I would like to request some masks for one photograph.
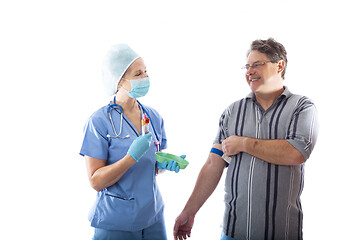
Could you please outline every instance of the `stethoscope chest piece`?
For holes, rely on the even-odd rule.
[[[110,136],[110,134],[107,134],[107,138],[116,138],[123,139],[130,138],[130,135],[129,134],[124,137],[116,136]]]

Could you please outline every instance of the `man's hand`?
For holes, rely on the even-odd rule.
[[[175,240],[180,240],[187,239],[187,237],[190,237],[192,228],[194,223],[194,215],[191,215],[183,211],[177,218],[175,222],[173,234]]]
[[[224,140],[222,143],[222,150],[226,156],[232,156],[237,154],[243,151],[243,144],[245,137],[238,136],[234,135],[232,135]]]

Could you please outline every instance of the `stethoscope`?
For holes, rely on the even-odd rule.
[[[123,137],[120,136],[122,131],[123,117],[123,108],[119,105],[115,103],[115,101],[116,97],[114,97],[113,103],[108,106],[107,110],[113,131],[115,135],[116,136],[110,136],[112,135],[108,134],[107,135],[108,138],[112,138],[125,139],[130,137],[130,135],[129,134]],[[121,115],[120,124],[120,128],[119,133],[117,133],[115,128],[113,120],[111,114],[111,112],[114,107],[118,107],[120,110],[120,117]],[[157,148],[157,151],[160,151],[160,141],[150,116],[147,111],[139,101],[137,99],[137,102],[142,109],[144,113],[148,116],[151,125],[155,134],[156,139],[155,144]]]

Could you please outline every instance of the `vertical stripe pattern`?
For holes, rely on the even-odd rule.
[[[302,239],[302,212],[300,198],[303,187],[303,165],[295,166],[284,166],[272,164],[242,152],[233,157],[228,169],[225,184],[225,212],[223,226],[225,235],[238,239]],[[311,100],[305,97],[291,94],[286,88],[284,92],[269,109],[264,110],[256,101],[252,94],[245,98],[230,105],[224,112],[220,119],[218,135],[214,143],[220,143],[229,136],[234,135],[263,139],[285,139],[303,154],[307,158],[313,149],[317,136],[317,118],[315,108]]]

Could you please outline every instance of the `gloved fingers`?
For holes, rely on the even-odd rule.
[[[151,131],[150,133],[149,131],[147,134],[146,133],[144,137],[148,139],[151,139],[152,135]]]
[[[157,165],[158,169],[166,169],[167,165],[167,161],[165,161],[162,163],[157,162]]]
[[[171,168],[174,161],[172,160],[170,160],[166,168],[167,170],[171,171]]]
[[[143,136],[140,136],[135,139],[130,146],[128,153],[130,155],[137,161],[144,155],[149,148],[150,147],[151,139],[152,136],[150,131],[149,133]]]
[[[175,161],[173,161],[170,169],[171,171],[175,171],[177,164]]]
[[[186,155],[181,155],[180,157],[184,159],[186,158]]]
[[[179,172],[180,169],[179,166],[178,166],[176,161],[170,160],[168,166],[165,168],[170,171],[175,171],[176,173]]]

